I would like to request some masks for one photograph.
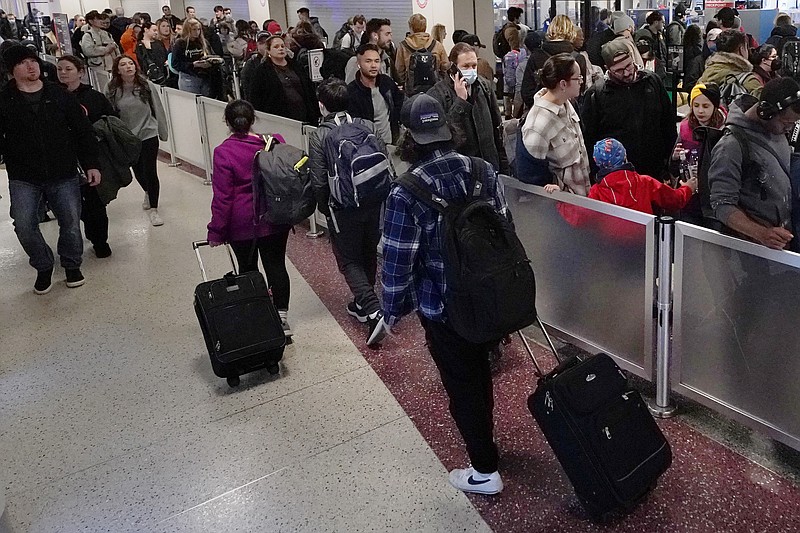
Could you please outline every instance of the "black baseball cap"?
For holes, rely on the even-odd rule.
[[[436,99],[426,94],[422,93],[405,100],[401,112],[401,121],[407,126],[412,137],[416,142],[423,145],[452,139],[452,135],[448,126],[445,113],[441,104]]]
[[[474,34],[467,34],[461,38],[461,42],[469,44],[474,47],[486,48],[486,46],[481,43],[479,37]]]

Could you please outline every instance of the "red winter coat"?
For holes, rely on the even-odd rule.
[[[682,209],[692,197],[692,190],[685,185],[675,189],[647,175],[641,175],[631,169],[621,169],[607,174],[601,181],[591,187],[588,197],[594,199],[628,208],[649,214],[654,214],[653,207],[655,205],[668,212]]]

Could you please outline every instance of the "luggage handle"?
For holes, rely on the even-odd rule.
[[[528,353],[534,365],[536,376],[540,378],[544,376],[544,374],[527,340],[520,329],[517,332],[523,345]],[[559,365],[563,363],[563,362],[551,338],[539,317],[537,312],[536,318],[536,322],[543,333],[547,342]]]
[[[200,252],[200,247],[209,246],[209,243],[207,240],[195,241],[191,244],[194,249],[203,280],[205,283],[208,279]],[[226,243],[224,245],[228,254],[234,273],[238,273],[238,271],[230,245]]]

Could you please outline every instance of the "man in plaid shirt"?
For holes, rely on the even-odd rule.
[[[383,266],[382,270],[384,322],[388,328],[397,323],[401,317],[416,310],[426,334],[426,341],[450,400],[450,411],[465,442],[472,466],[450,472],[450,484],[464,491],[491,494],[501,492],[503,485],[498,471],[498,451],[493,439],[493,396],[489,357],[490,345],[472,343],[462,338],[448,325],[446,304],[444,298],[446,283],[442,253],[442,219],[437,211],[421,202],[402,186],[395,184],[387,200],[383,237]],[[405,101],[401,117],[409,129],[400,147],[404,159],[413,164],[410,172],[419,177],[449,203],[465,201],[471,179],[472,160],[455,152],[443,108],[433,97],[421,94]],[[507,207],[496,173],[490,164],[484,162],[484,191],[499,212],[506,215]]]

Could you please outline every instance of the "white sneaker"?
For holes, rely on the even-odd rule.
[[[144,199],[142,205],[143,210],[148,210],[151,208],[149,200],[149,196],[146,192],[144,195]]]
[[[497,471],[487,475],[477,474],[480,479],[475,479],[476,471],[471,467],[464,469],[454,469],[449,474],[449,480],[452,486],[467,493],[474,493],[490,495],[497,494],[503,490],[503,483],[501,477]]]
[[[152,225],[155,226],[160,226],[164,224],[163,220],[162,220],[157,211],[157,209],[150,209],[149,214],[150,220]]]

